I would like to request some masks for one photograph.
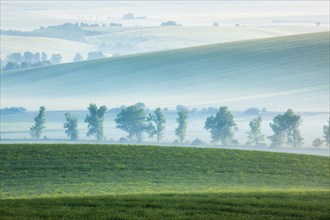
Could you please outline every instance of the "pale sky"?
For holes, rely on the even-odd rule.
[[[1,0],[1,29],[14,29],[31,30],[43,26],[62,24],[66,22],[106,23],[115,22],[121,23],[125,26],[157,26],[162,22],[169,20],[173,20],[186,26],[209,26],[214,22],[218,22],[222,25],[233,25],[237,23],[249,26],[272,25],[285,25],[291,22],[302,25],[309,25],[318,21],[323,25],[329,25],[329,1],[5,1]],[[146,19],[138,19],[126,20],[122,19],[122,15],[128,13],[133,13],[138,17],[146,17]]]

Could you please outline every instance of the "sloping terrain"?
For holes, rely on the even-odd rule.
[[[269,152],[203,148],[121,145],[64,144],[0,144],[0,169],[1,195],[2,199],[9,198],[30,198],[49,197],[139,194],[180,193],[203,193],[249,191],[298,191],[329,190],[330,179],[329,166],[329,157]]]
[[[132,146],[116,145],[79,145],[26,144],[14,145],[0,144],[0,181],[1,185],[0,212],[1,219],[197,219],[329,219],[329,157],[251,151],[216,149],[206,149],[177,147]]]
[[[91,102],[96,102],[115,105],[128,104],[138,101],[143,101],[149,106],[165,106],[169,107],[181,104],[194,106],[228,104],[236,108],[245,108],[253,105],[276,109],[291,108],[302,110],[307,109],[327,111],[329,94],[329,32],[319,33],[228,43],[128,56],[101,59],[12,72],[2,73],[1,78],[1,101],[3,106],[12,105],[35,106],[44,105],[54,108],[59,108],[59,103],[65,104],[67,108],[83,108]]]
[[[77,28],[73,25],[67,24],[68,28],[64,25],[56,26],[55,32],[49,32],[44,28],[40,30],[49,37],[39,36],[37,32],[31,33],[36,35],[28,36],[16,36],[0,35],[1,49],[1,59],[5,60],[6,56],[17,51],[23,53],[26,51],[37,52],[45,52],[50,55],[54,53],[61,53],[63,58],[63,62],[71,62],[76,53],[81,53],[85,59],[88,52],[93,51],[100,50],[107,54],[121,55],[138,53],[199,46],[209,44],[231,42],[244,40],[265,38],[283,36],[320,32],[329,30],[325,27],[313,26],[288,26],[254,27],[236,27],[222,26],[218,27],[208,26],[172,26],[164,27],[160,26],[148,27],[86,27],[83,29],[88,32],[103,33],[92,36],[86,36],[79,30],[76,34],[82,39],[73,40],[75,32],[71,29]],[[64,39],[57,38],[59,34],[64,36]],[[62,31],[63,26],[67,28]]]
[[[307,26],[290,26],[256,27],[252,27],[238,26],[240,27],[224,26],[170,26],[160,27],[132,27],[130,28],[120,27],[110,32],[111,33],[87,37],[85,38],[89,43],[96,44],[105,44],[106,46],[99,48],[109,53],[127,54],[174,49],[205,45],[209,44],[233,42],[238,41],[282,36],[295,35],[318,32],[327,31],[327,27]],[[90,30],[94,31],[99,31],[103,28],[98,28]]]

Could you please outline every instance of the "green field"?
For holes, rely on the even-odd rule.
[[[330,170],[329,157],[268,152],[178,147],[135,146],[115,145],[33,144],[0,144],[1,209],[0,214],[2,219],[220,219],[330,219]]]

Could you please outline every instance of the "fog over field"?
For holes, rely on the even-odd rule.
[[[233,112],[239,129],[235,135],[241,144],[245,144],[249,121],[256,115],[248,116],[241,113],[248,108],[267,109],[267,114],[262,114],[262,129],[267,136],[273,135],[269,125],[276,115],[291,109],[303,117],[301,129],[305,147],[311,147],[312,140],[322,137],[322,129],[329,117],[329,1],[246,1],[242,2],[214,1],[147,1],[67,1],[59,3],[52,1],[1,1],[1,108],[24,107],[29,111],[21,113],[1,112],[1,139],[30,139],[29,129],[40,106],[46,106],[46,129],[42,136],[52,139],[66,139],[63,124],[65,111],[72,111],[79,116],[80,140],[92,140],[86,136],[87,125],[84,121],[88,104],[106,105],[109,109],[124,105],[128,106],[142,101],[149,109],[168,108],[168,120],[163,142],[172,143],[175,139],[174,131],[176,127],[176,106],[183,105],[190,109],[198,109],[199,113],[190,112],[186,141],[193,142],[197,137],[206,143],[210,143],[210,133],[203,129],[206,118],[210,113],[201,113],[202,108],[226,106]],[[105,118],[105,136],[107,141],[116,141],[127,134],[116,128],[114,120],[118,113],[108,112]],[[144,142],[154,142],[145,135]],[[51,55],[60,55],[59,59],[53,59]]]
[[[38,219],[175,219],[204,220],[269,219],[275,220],[292,219],[330,219],[330,10],[329,0],[215,0],[211,1],[193,0],[170,1],[166,0],[71,0],[67,1],[49,0],[0,0],[0,219]]]

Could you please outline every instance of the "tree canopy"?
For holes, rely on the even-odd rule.
[[[250,130],[251,131],[247,132],[248,136],[248,140],[247,145],[252,145],[259,146],[263,143],[260,143],[265,140],[265,136],[262,134],[261,129],[261,124],[262,120],[260,116],[259,117],[252,119],[249,123]]]
[[[323,133],[324,141],[329,147],[330,143],[330,129],[329,131],[330,123],[330,119],[328,119],[328,125],[324,125],[323,128]]]
[[[289,109],[283,114],[279,114],[273,118],[273,123],[270,123],[270,127],[271,127],[274,133],[275,134],[269,137],[269,138],[272,142],[272,146],[280,146],[284,144],[284,142],[295,147],[300,146],[303,144],[303,139],[301,136],[299,128],[302,122],[301,116],[297,115],[290,109]]]
[[[147,130],[149,134],[150,137],[154,137],[156,134],[158,144],[163,136],[165,128],[166,120],[162,110],[159,108],[158,108],[152,113],[154,114],[149,114],[149,116],[147,119],[148,123]]]
[[[30,135],[33,137],[31,138],[39,139],[41,135],[42,131],[45,127],[45,110],[46,110],[44,106],[41,106],[37,115],[34,119],[35,123],[30,129]]]
[[[178,126],[175,130],[175,134],[178,138],[178,140],[182,143],[185,139],[187,127],[187,121],[189,117],[188,116],[188,110],[185,108],[177,108],[178,110],[178,116],[176,120],[177,120]]]
[[[210,131],[213,144],[218,142],[221,141],[223,145],[231,144],[233,141],[234,132],[237,130],[236,123],[234,122],[234,118],[232,114],[226,106],[221,106],[215,116],[211,116],[206,119],[204,129]]]
[[[94,135],[98,141],[103,140],[104,138],[103,128],[104,116],[107,110],[106,106],[104,106],[104,105],[98,108],[95,104],[90,104],[88,108],[89,113],[90,114],[86,116],[85,121],[87,124],[88,122],[88,129],[87,136],[91,136]]]
[[[147,125],[146,126],[146,121],[145,110],[141,105],[135,104],[122,109],[115,119],[116,125],[117,123],[116,127],[128,133],[128,138],[132,141],[135,137],[138,142],[142,142],[143,136],[143,132],[146,131]]]
[[[71,140],[75,140],[78,139],[79,133],[77,128],[78,126],[78,119],[74,116],[70,114],[72,113],[66,112],[65,114],[66,122],[64,124],[65,132],[67,135]]]

